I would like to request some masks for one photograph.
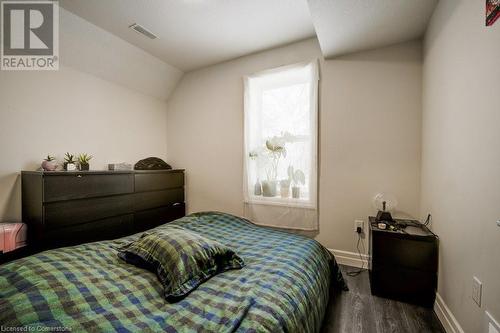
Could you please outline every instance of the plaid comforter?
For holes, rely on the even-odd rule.
[[[111,241],[105,241],[47,251],[0,266],[0,324],[4,327],[22,327],[26,329],[43,329],[100,332],[274,332],[319,332],[328,299],[331,277],[341,279],[335,263],[331,261],[329,253],[316,241],[300,236],[256,226],[240,218],[226,214],[211,212],[193,214],[172,222],[233,248],[244,260],[247,265],[243,269],[221,273],[202,284],[186,298],[178,303],[170,304],[163,298],[162,287],[155,274],[128,264],[119,259],[114,248],[137,238],[139,234]]]

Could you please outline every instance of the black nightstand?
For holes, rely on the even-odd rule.
[[[373,295],[389,298],[429,307],[433,307],[437,287],[438,253],[438,237],[426,227],[416,221],[404,220],[396,220],[396,222],[414,224],[418,226],[408,226],[399,230],[379,229],[374,217],[369,217],[370,227],[370,260],[369,267],[371,291]]]

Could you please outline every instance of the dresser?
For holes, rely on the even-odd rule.
[[[38,250],[120,237],[149,229],[181,217],[185,215],[184,190],[184,170],[163,170],[159,171],[84,171],[72,172],[64,171],[58,172],[22,171],[22,212],[23,220],[28,226],[28,244],[31,249]]]
[[[379,229],[375,217],[370,217],[370,251],[369,274],[372,295],[390,298],[428,307],[432,307],[434,303],[436,294],[438,273],[438,237],[425,226],[416,221],[406,220],[396,220],[397,223],[408,224],[405,228],[398,228],[394,230],[386,229]]]

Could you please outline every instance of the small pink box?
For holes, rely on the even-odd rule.
[[[4,252],[8,252],[22,247],[26,245],[26,234],[27,228],[26,224],[22,223],[0,223],[0,251]]]

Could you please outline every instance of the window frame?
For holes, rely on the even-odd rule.
[[[318,187],[318,141],[319,134],[318,113],[319,104],[318,100],[319,96],[319,68],[317,60],[293,64],[263,71],[244,77],[244,152],[243,156],[244,170],[243,180],[244,198],[244,204],[251,204],[290,207],[310,209],[317,209]],[[249,184],[250,181],[248,173],[250,146],[249,137],[252,112],[251,108],[252,104],[255,99],[251,95],[251,80],[256,79],[261,79],[267,76],[284,72],[296,69],[304,69],[308,71],[310,76],[306,82],[310,83],[309,107],[310,133],[310,171],[308,189],[309,198],[281,198],[279,195],[272,197],[257,196],[253,195],[253,185]],[[262,100],[262,96],[257,96],[257,100]],[[282,85],[283,88],[288,85]]]

